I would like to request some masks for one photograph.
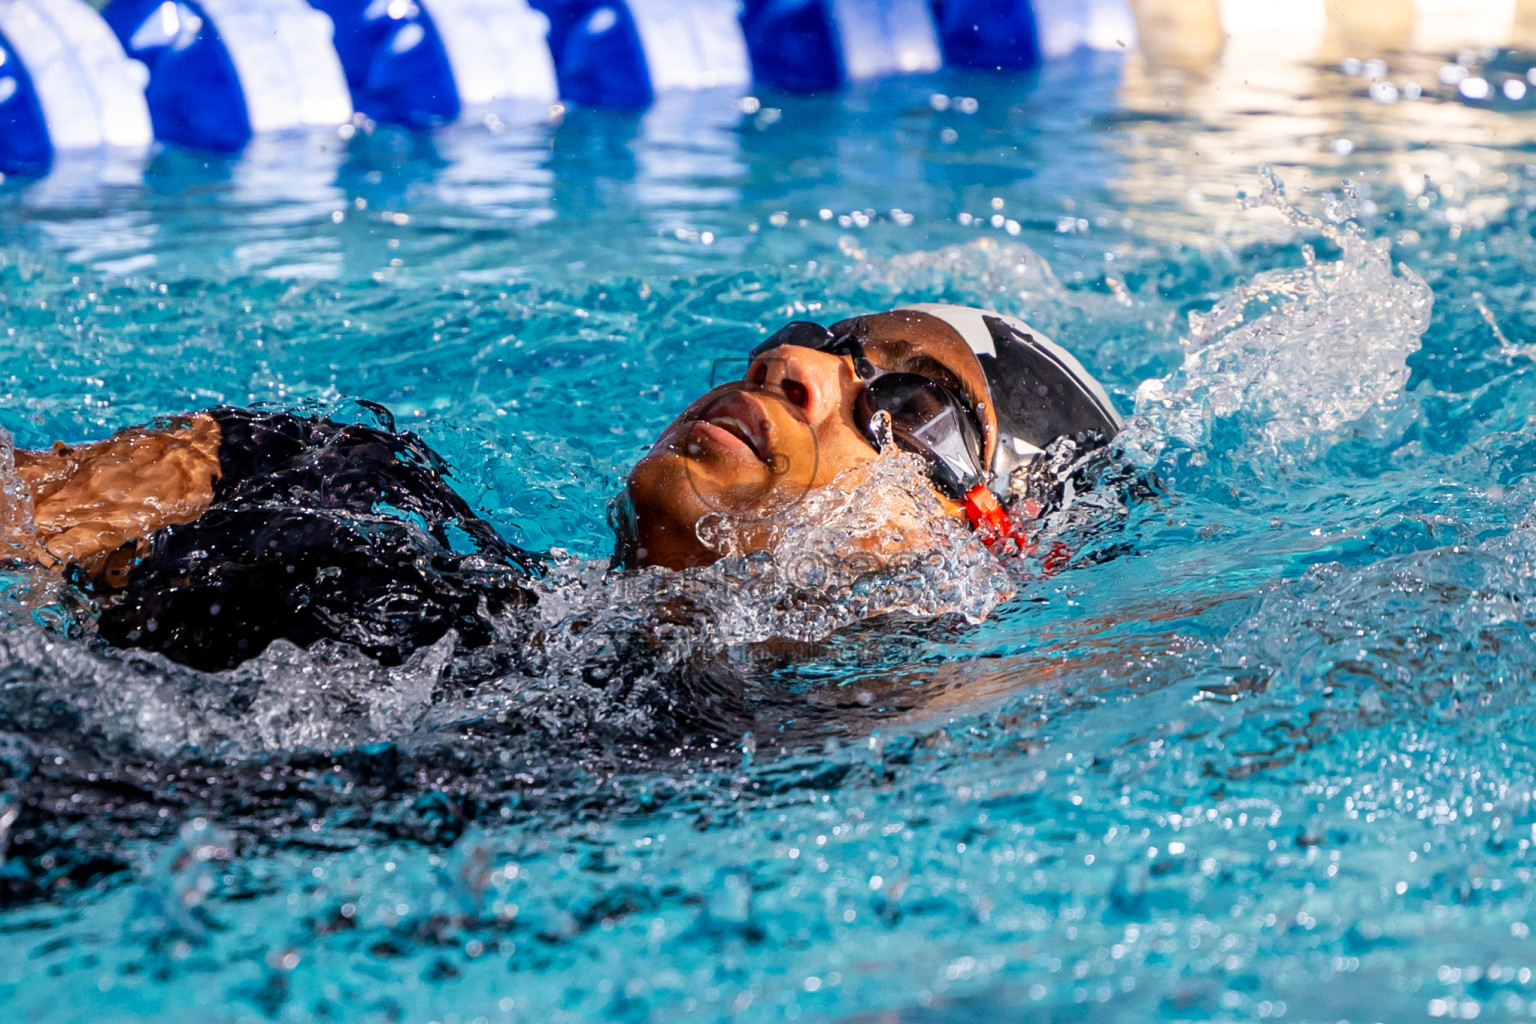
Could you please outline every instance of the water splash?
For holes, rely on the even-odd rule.
[[[33,516],[33,504],[30,490],[18,474],[15,457],[16,452],[11,433],[0,427],[0,562],[27,557],[36,547],[36,526]]]
[[[9,846],[10,832],[19,814],[19,810],[14,800],[7,794],[0,794],[0,869],[4,868]]]
[[[1244,652],[1230,670],[1247,680],[1248,691],[1298,695],[1303,702],[1321,700],[1371,716],[1392,709],[1393,715],[1429,712],[1446,721],[1472,715],[1487,725],[1527,700],[1528,666],[1536,656],[1531,603],[1536,597],[1536,526],[1529,523],[1475,545],[1452,545],[1406,554],[1361,567],[1328,563],[1311,568],[1301,578],[1272,588],[1255,612],[1230,635],[1231,650]],[[1447,637],[1476,637],[1476,644],[1446,643]],[[1368,634],[1358,626],[1364,621],[1373,624]]]
[[[764,524],[712,514],[698,524],[699,537],[722,556],[709,567],[680,571],[654,569],[603,576],[589,563],[557,563],[548,580],[535,584],[541,596],[534,609],[544,635],[564,633],[574,623],[586,628],[596,622],[659,623],[669,645],[685,640],[696,649],[713,649],[780,639],[814,642],[855,623],[896,612],[919,619],[952,615],[973,623],[982,620],[1013,590],[1009,575],[973,534],[940,507],[919,459],[890,449],[873,462],[809,493],[798,505]]]
[[[346,646],[322,641],[306,651],[280,640],[259,656],[227,672],[204,673],[145,652],[100,650],[34,625],[0,634],[0,678],[10,681],[0,692],[0,716],[22,730],[46,733],[60,728],[147,756],[249,757],[272,751],[335,750],[403,739],[429,707],[455,646],[452,634],[396,667],[385,667]]]
[[[601,563],[558,558],[536,588],[522,670],[481,687],[477,701],[531,716],[553,731],[602,728],[633,736],[654,733],[673,712],[686,714],[689,699],[718,700],[694,689],[701,677],[712,692],[724,688],[728,704],[752,687],[754,646],[824,641],[841,630],[893,616],[909,621],[953,619],[979,623],[1016,590],[1019,582],[977,539],[939,507],[919,460],[892,450],[851,477],[809,493],[804,501],[768,526],[715,516],[699,524],[700,537],[723,555],[709,567],[678,571],[650,569],[609,574]]]
[[[804,502],[769,524],[765,537],[760,524],[746,524],[725,516],[708,516],[697,525],[700,538],[724,557],[703,576],[727,591],[742,583],[744,592],[730,601],[728,614],[717,619],[718,636],[727,644],[780,637],[815,641],[850,623],[894,612],[929,618],[953,614],[973,623],[982,620],[1011,589],[1007,575],[983,545],[960,521],[943,512],[919,459],[888,447],[878,459],[809,494]]]
[[[1236,438],[1222,438],[1230,458],[1273,468],[1316,455],[1342,427],[1395,400],[1408,378],[1407,358],[1418,348],[1429,321],[1433,295],[1413,269],[1392,262],[1389,242],[1367,239],[1351,222],[1332,223],[1348,211],[1333,209],[1329,220],[1311,217],[1290,204],[1277,177],[1266,172],[1259,196],[1245,205],[1277,209],[1294,227],[1321,235],[1342,252],[1338,260],[1319,260],[1309,245],[1301,267],[1265,270],[1220,300],[1206,315],[1191,313],[1183,367],[1168,376],[1144,382],[1137,390],[1135,412],[1121,436],[1121,447],[1136,464],[1150,468],[1170,457],[1170,451],[1188,450],[1195,465],[1203,462],[1214,449],[1213,433],[1220,428],[1234,430]]]
[[[145,883],[137,887],[135,903],[125,925],[126,938],[144,943],[152,949],[165,949],[178,959],[186,956],[192,943],[207,941],[211,919],[203,905],[218,884],[218,865],[231,859],[232,838],[204,818],[196,818],[183,824],[177,831],[176,838],[153,863],[139,873]]]

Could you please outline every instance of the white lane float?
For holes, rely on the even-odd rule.
[[[131,151],[146,151],[153,141],[151,122],[143,92],[147,74],[143,65],[129,58],[100,15],[82,0],[0,0],[0,173],[45,174],[58,154],[106,148]]]

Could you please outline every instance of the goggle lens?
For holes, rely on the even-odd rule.
[[[868,433],[872,433],[875,414],[884,412],[890,415],[893,433],[898,446],[925,459],[931,476],[952,497],[958,499],[983,478],[979,466],[982,447],[979,433],[968,410],[953,392],[929,378],[913,373],[887,373],[867,384],[859,399],[859,419],[870,426]]]

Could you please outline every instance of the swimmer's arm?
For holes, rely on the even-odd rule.
[[[1101,678],[1115,691],[1147,673],[1149,666],[1175,656],[1191,642],[1171,624],[1196,618],[1221,604],[1253,598],[1249,593],[1159,597],[1147,602],[1131,602],[1113,615],[1084,617],[1059,623],[1037,635],[1035,645],[1026,653],[1001,658],[951,662],[942,666],[922,683],[915,701],[923,714],[960,705],[979,708],[1021,692],[1047,687],[1062,679],[1076,680],[1091,692]]]
[[[13,508],[0,524],[0,551],[8,545],[26,560],[59,570],[73,565],[96,577],[109,570],[109,556],[162,527],[193,521],[213,502],[213,485],[220,474],[218,454],[221,432],[216,420],[200,413],[175,421],[172,429],[129,428],[103,441],[71,446],[60,443],[46,451],[15,451],[17,475],[30,493],[35,531],[25,530]]]

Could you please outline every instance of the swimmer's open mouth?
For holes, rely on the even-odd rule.
[[[772,453],[768,441],[766,421],[753,400],[739,392],[733,392],[722,396],[699,413],[695,419],[695,423],[713,426],[732,436],[746,446],[761,461],[767,462]]]

